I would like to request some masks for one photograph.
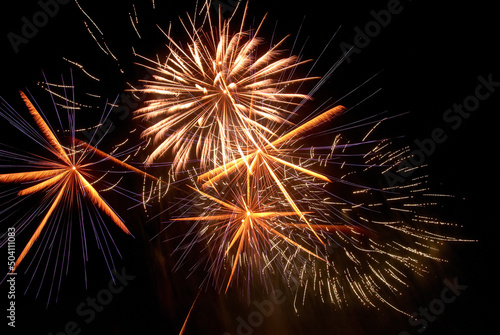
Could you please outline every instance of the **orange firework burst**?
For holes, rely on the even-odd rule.
[[[115,243],[109,243],[110,232],[104,225],[103,214],[115,225],[127,234],[132,235],[124,222],[104,199],[96,188],[97,183],[111,185],[106,189],[118,189],[117,183],[110,184],[103,180],[104,176],[96,177],[94,165],[107,161],[131,171],[142,174],[149,178],[153,177],[126,163],[74,137],[75,131],[74,116],[75,106],[66,106],[72,128],[68,144],[61,142],[35,105],[24,92],[19,92],[36,124],[37,130],[24,120],[5,101],[0,114],[28,137],[40,144],[52,154],[46,157],[38,154],[26,153],[22,154],[1,150],[2,156],[13,160],[17,160],[25,164],[12,166],[17,170],[26,170],[21,172],[6,173],[0,174],[0,184],[19,184],[21,188],[15,194],[23,199],[36,194],[44,194],[42,205],[29,214],[23,214],[18,222],[19,231],[26,229],[27,225],[38,217],[42,217],[36,229],[11,268],[11,272],[15,272],[38,240],[43,239],[42,244],[52,244],[54,239],[66,237],[65,246],[69,248],[72,220],[79,222],[82,235],[82,245],[85,262],[87,257],[87,242],[85,241],[84,212],[88,213],[90,224],[110,271],[114,268],[111,257],[111,246]],[[59,258],[69,263],[69,251],[65,251],[56,257],[56,266]],[[35,255],[43,258],[45,251],[41,244]],[[16,204],[8,205],[14,201],[8,199],[4,205],[13,209]],[[68,226],[60,224],[68,219]],[[55,92],[49,90],[52,96],[56,96]],[[74,218],[75,211],[81,212]],[[62,85],[65,89],[72,86]],[[90,159],[97,156],[97,160]]]
[[[251,175],[255,173],[259,176],[264,176],[266,181],[264,185],[277,186],[295,213],[301,221],[304,221],[318,239],[322,241],[294,201],[289,192],[277,174],[275,166],[278,165],[319,179],[328,182],[332,182],[325,176],[283,159],[279,157],[286,156],[287,151],[282,148],[284,144],[297,141],[304,133],[321,124],[331,119],[344,111],[345,107],[341,106],[337,106],[323,113],[309,121],[283,135],[266,146],[255,149],[249,154],[221,166],[203,174],[198,177],[198,181],[205,181],[202,186],[205,188],[226,176],[245,167],[247,168],[247,173]]]
[[[12,270],[14,272],[38,238],[40,234],[58,206],[64,198],[68,201],[73,197],[74,192],[80,192],[80,196],[85,197],[106,214],[121,230],[130,235],[130,232],[122,220],[104,200],[84,175],[87,175],[86,170],[87,164],[83,163],[82,158],[76,157],[85,157],[85,151],[74,146],[69,150],[63,147],[50,128],[26,95],[20,91],[21,96],[29,111],[43,135],[50,144],[49,150],[58,158],[57,162],[50,160],[45,161],[45,164],[40,163],[40,165],[44,165],[48,168],[44,170],[4,174],[0,175],[0,183],[13,183],[36,182],[36,184],[18,192],[18,196],[24,196],[38,192],[50,190],[50,193],[57,194],[41,222],[21,253],[18,257]]]
[[[237,250],[231,256],[233,260],[230,274],[227,281],[226,292],[230,285],[236,270],[241,261],[242,255],[246,255],[246,262],[259,264],[258,269],[262,269],[268,266],[265,259],[261,259],[260,253],[276,248],[277,240],[283,241],[317,258],[322,259],[320,256],[280,232],[280,219],[297,216],[297,212],[286,212],[278,211],[271,205],[265,203],[255,195],[250,193],[236,195],[233,200],[235,204],[214,197],[197,189],[193,189],[201,195],[218,204],[218,209],[212,209],[212,214],[196,217],[189,217],[174,219],[172,221],[210,221],[215,223],[207,225],[204,229],[209,229],[213,233],[221,232],[224,237],[222,243],[225,250],[222,254],[223,259],[229,258],[228,256],[233,247]]]
[[[206,3],[207,11],[203,21],[209,30],[205,31],[196,25],[196,18],[188,17],[188,24],[182,23],[188,35],[190,43],[183,49],[169,34],[165,34],[169,41],[168,49],[169,53],[164,62],[148,60],[152,65],[147,67],[157,73],[152,81],[146,81],[140,92],[155,94],[157,98],[146,101],[147,106],[134,112],[138,117],[156,122],[142,133],[145,137],[153,136],[158,145],[146,163],[151,163],[172,149],[174,156],[173,164],[176,172],[184,168],[193,155],[193,148],[205,169],[211,161],[215,166],[233,160],[237,154],[236,147],[242,143],[250,142],[256,147],[270,144],[269,139],[275,136],[273,125],[285,123],[290,112],[283,108],[284,103],[295,104],[298,100],[309,99],[307,95],[287,91],[287,86],[315,78],[290,78],[293,71],[306,61],[298,61],[297,56],[282,57],[282,52],[278,50],[284,39],[262,54],[257,49],[263,43],[258,36],[263,20],[255,31],[243,31],[246,8],[239,31],[232,33],[230,27],[231,19],[224,21],[219,13],[218,27],[214,27],[208,9],[210,4]]]

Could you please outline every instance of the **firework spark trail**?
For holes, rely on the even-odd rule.
[[[388,294],[382,294],[382,286],[396,296],[400,294],[401,287],[408,287],[410,274],[425,275],[428,271],[426,259],[439,262],[445,261],[438,253],[444,242],[470,242],[470,240],[457,238],[449,234],[455,226],[423,213],[438,204],[429,200],[440,196],[428,194],[425,185],[425,178],[419,177],[401,187],[378,189],[360,186],[343,184],[352,188],[352,202],[341,201],[330,193],[331,200],[324,199],[314,204],[323,206],[316,211],[324,216],[315,221],[338,219],[347,224],[346,229],[337,231],[333,234],[323,230],[327,245],[323,255],[328,261],[328,266],[313,259],[299,264],[294,275],[289,275],[294,278],[301,278],[297,286],[295,302],[300,292],[305,297],[308,290],[310,295],[318,296],[325,302],[324,292],[329,292],[329,300],[340,308],[349,301],[349,296],[353,297],[364,305],[374,307],[381,303],[405,314]],[[397,169],[397,162],[408,154],[398,149],[394,152],[388,150],[387,144],[382,142],[364,156],[368,164],[357,166],[358,173],[365,173],[369,170],[383,171]],[[357,230],[348,229],[361,226],[367,229]],[[339,289],[343,290],[344,299],[337,293]],[[345,219],[341,219],[340,213],[346,214]],[[297,274],[308,273],[305,277]],[[356,202],[353,197],[360,197]],[[372,133],[373,127],[367,133]]]
[[[148,178],[156,181],[160,181],[160,179],[139,169],[116,158],[111,155],[104,152],[87,143],[77,139],[74,139],[76,143],[80,144],[85,147],[85,150],[91,151],[105,159],[109,160],[129,170],[143,175]]]

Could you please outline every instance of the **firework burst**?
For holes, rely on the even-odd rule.
[[[289,86],[316,78],[292,78],[296,68],[307,61],[299,61],[296,56],[285,57],[279,49],[284,39],[263,53],[258,50],[263,41],[258,36],[263,20],[255,31],[243,31],[246,14],[246,7],[239,31],[231,33],[231,19],[223,20],[220,12],[217,26],[212,20],[209,10],[210,4],[206,3],[206,14],[200,18],[204,22],[199,27],[195,18],[188,17],[187,23],[181,21],[188,36],[189,43],[185,48],[175,42],[168,32],[164,35],[168,38],[168,55],[164,61],[147,60],[149,65],[144,65],[156,73],[153,81],[146,81],[140,92],[153,94],[158,97],[145,102],[146,106],[134,112],[139,117],[146,120],[154,120],[154,124],[143,131],[143,136],[153,137],[158,145],[146,162],[151,163],[171,149],[174,154],[173,166],[176,172],[181,171],[192,158],[194,149],[201,162],[201,168],[207,168],[212,163],[216,166],[233,160],[238,153],[236,148],[249,141],[255,148],[270,144],[269,139],[275,136],[275,125],[289,123],[290,112],[282,106],[297,103],[305,99],[310,99],[308,95],[291,92]]]
[[[278,211],[271,205],[264,202],[251,193],[244,194],[233,191],[233,202],[224,201],[209,195],[199,190],[195,189],[200,194],[218,205],[217,209],[210,207],[211,214],[198,217],[185,217],[176,219],[172,221],[194,221],[201,222],[205,221],[214,222],[206,225],[202,230],[210,230],[212,234],[216,235],[215,240],[210,242],[225,248],[216,258],[214,267],[216,277],[221,269],[219,265],[223,264],[225,259],[233,259],[230,273],[227,281],[226,292],[230,285],[237,267],[241,267],[240,259],[244,255],[249,265],[250,272],[258,272],[267,267],[269,260],[260,258],[263,253],[276,248],[277,240],[287,243],[320,259],[322,258],[296,242],[279,231],[276,221],[287,219],[292,222],[297,220],[295,211],[289,212]],[[228,255],[234,246],[235,251]]]
[[[338,106],[327,111],[298,127],[288,132],[264,147],[255,148],[252,153],[243,156],[229,163],[203,174],[198,177],[198,181],[205,181],[202,186],[206,188],[218,180],[227,176],[235,171],[241,170],[242,167],[247,169],[245,173],[251,175],[255,173],[258,179],[260,175],[264,177],[264,183],[259,186],[265,188],[269,186],[277,187],[295,213],[298,215],[300,220],[305,222],[317,238],[320,239],[287,190],[277,173],[277,166],[281,166],[286,169],[290,169],[327,182],[332,182],[326,176],[303,167],[299,164],[295,164],[282,158],[290,155],[294,149],[285,150],[284,146],[290,142],[295,143],[300,139],[301,135],[310,130],[316,126],[329,120],[341,113],[346,109],[342,106]]]
[[[62,132],[69,135],[60,139],[40,112],[36,104],[24,92],[20,92],[21,97],[36,125],[36,129],[3,100],[1,115],[26,136],[44,149],[46,153],[16,152],[14,148],[1,151],[1,157],[10,163],[1,167],[19,172],[0,174],[0,184],[18,184],[18,188],[14,191],[3,192],[2,197],[8,197],[4,204],[7,210],[14,212],[3,219],[11,220],[16,212],[20,218],[16,225],[19,233],[36,221],[38,225],[10,270],[15,273],[37,243],[38,245],[33,256],[40,258],[34,272],[40,267],[42,258],[47,257],[47,268],[52,252],[52,247],[46,248],[59,240],[60,244],[55,255],[56,268],[60,267],[61,275],[69,264],[69,259],[72,230],[80,228],[84,264],[88,258],[86,230],[91,227],[98,246],[101,250],[110,272],[115,268],[112,257],[113,249],[119,254],[106,223],[111,222],[126,234],[132,235],[121,217],[111,208],[96,187],[102,187],[104,191],[115,190],[132,198],[132,193],[119,187],[117,182],[111,183],[107,181],[110,169],[101,176],[97,175],[106,166],[106,162],[149,177],[153,177],[75,137],[77,130],[75,126],[75,111],[82,106],[74,102],[68,93],[73,92],[73,86],[63,84],[57,87],[64,89],[64,94],[59,94],[52,90],[47,82],[46,87],[52,98],[61,98],[67,104],[53,103],[67,113],[70,130]],[[31,212],[19,213],[18,207],[29,198],[38,197],[42,198],[40,205]],[[28,265],[26,271],[35,264],[32,260]],[[57,116],[60,121],[61,114],[56,107]],[[57,271],[54,271],[54,281]]]

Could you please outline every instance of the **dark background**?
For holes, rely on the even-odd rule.
[[[395,114],[410,111],[393,130],[395,136],[404,135],[410,145],[417,139],[428,138],[434,128],[444,127],[449,138],[427,159],[432,186],[438,192],[455,194],[456,198],[441,210],[443,217],[464,227],[463,235],[479,242],[452,245],[450,262],[429,275],[429,287],[406,306],[411,313],[439,296],[445,279],[457,278],[467,288],[422,334],[481,334],[497,330],[496,307],[498,302],[497,275],[498,199],[497,176],[498,92],[482,103],[458,129],[452,131],[442,120],[444,111],[473,94],[480,76],[500,81],[498,42],[499,27],[496,7],[488,1],[458,2],[403,1],[403,8],[359,54],[353,54],[350,62],[343,63],[315,96],[315,102],[330,97],[339,98],[377,73],[376,78],[345,99],[353,104],[381,87],[380,93],[362,105],[364,110],[382,111],[386,109]],[[196,295],[196,278],[186,278],[183,271],[171,273],[170,247],[159,239],[147,242],[163,226],[161,222],[140,223],[144,214],[132,214],[127,218],[136,239],[115,235],[124,260],[117,260],[117,268],[135,277],[88,326],[74,311],[78,305],[108,285],[110,278],[96,251],[89,265],[89,286],[86,291],[77,269],[66,278],[57,303],[48,304],[42,293],[37,299],[35,289],[22,296],[25,286],[21,278],[18,284],[16,330],[38,334],[63,331],[67,322],[74,320],[81,326],[82,334],[177,334]],[[41,8],[34,0],[2,5],[0,38],[1,97],[21,108],[17,90],[35,86],[42,78],[42,69],[49,77],[68,72],[69,65],[62,57],[79,62],[102,79],[99,83],[89,80],[75,68],[74,73],[82,75],[85,89],[102,92],[105,96],[116,96],[126,88],[125,82],[143,77],[143,72],[132,64],[136,60],[131,54],[131,45],[144,54],[151,55],[165,43],[154,24],[141,24],[145,29],[140,41],[130,27],[131,2],[114,0],[100,1],[81,0],[80,4],[104,32],[106,40],[119,59],[119,64],[102,54],[85,29],[82,14],[73,2],[61,5],[56,15],[32,38],[15,53],[7,38],[9,32],[20,33],[23,15],[29,18]],[[248,22],[258,22],[265,12],[269,13],[262,36],[270,36],[274,30],[278,38],[291,33],[288,49],[300,27],[299,44],[310,37],[302,53],[305,58],[317,58],[336,30],[341,28],[327,49],[314,74],[321,75],[339,58],[341,42],[353,44],[354,26],[364,30],[365,23],[374,20],[369,11],[386,9],[388,1],[251,1]],[[259,327],[254,330],[254,334],[397,334],[402,331],[417,334],[404,315],[388,310],[350,308],[339,312],[325,305],[312,303],[301,316],[294,315],[292,307],[285,304]],[[225,296],[209,292],[200,296],[186,329],[186,334],[222,334],[226,331],[236,335],[237,316],[247,317],[252,310],[235,291]],[[157,11],[148,11],[150,0],[137,3],[139,19],[158,23],[165,29],[172,20],[174,31],[183,36],[177,17],[193,10],[194,1],[156,1]],[[17,140],[11,128],[2,125],[2,141]],[[1,302],[6,297],[7,285],[2,285]],[[124,128],[132,125],[128,119],[117,125]],[[8,322],[2,317],[2,327]]]

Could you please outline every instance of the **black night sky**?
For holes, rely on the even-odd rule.
[[[361,113],[375,113],[387,110],[393,115],[410,112],[390,124],[395,126],[387,136],[404,136],[404,141],[415,150],[415,141],[430,138],[437,127],[443,129],[446,136],[425,159],[432,188],[438,193],[454,194],[456,198],[444,202],[440,213],[445,220],[463,226],[459,236],[479,241],[475,243],[455,243],[446,251],[450,262],[435,266],[424,283],[416,284],[419,289],[409,289],[404,308],[411,314],[429,306],[433,299],[441,298],[445,280],[458,282],[463,290],[438,316],[428,318],[427,329],[408,323],[408,317],[389,308],[377,310],[352,307],[339,311],[326,304],[312,301],[301,315],[295,315],[289,298],[252,330],[254,334],[484,334],[497,329],[498,290],[497,285],[498,190],[497,137],[500,86],[498,9],[493,3],[486,1],[438,3],[424,0],[344,1],[272,1],[250,0],[247,24],[254,26],[268,13],[260,36],[280,38],[291,34],[284,48],[290,49],[300,28],[295,48],[306,59],[317,59],[337,31],[318,63],[314,75],[322,75],[337,61],[346,45],[357,43],[357,48],[316,93],[311,104],[316,107],[326,98],[338,99],[376,75],[344,100],[343,104],[355,104],[377,91],[376,95],[359,106]],[[173,36],[185,37],[177,17],[193,12],[195,1],[155,0],[157,10],[151,11],[151,0],[124,1],[114,0],[79,0],[80,4],[104,33],[105,39],[117,57],[123,73],[118,72],[117,63],[100,50],[85,27],[83,14],[73,1],[60,1],[47,20],[28,38],[18,40],[27,21],[31,22],[46,2],[30,0],[4,3],[0,13],[1,79],[0,96],[26,116],[18,91],[28,89],[35,91],[37,83],[43,80],[42,71],[49,78],[57,78],[72,68],[76,78],[82,78],[82,90],[98,91],[104,96],[115,97],[128,88],[126,82],[135,82],[144,77],[144,70],[136,66],[131,46],[143,54],[151,56],[166,43],[153,21],[165,29],[172,20]],[[22,295],[30,279],[18,274],[16,286],[16,328],[7,327],[8,284],[0,284],[1,328],[12,334],[178,334],[195,297],[200,278],[186,276],[188,271],[171,271],[175,261],[169,257],[173,246],[159,238],[148,241],[167,224],[160,219],[145,222],[145,212],[128,211],[120,213],[134,234],[135,240],[115,230],[113,235],[123,259],[116,258],[116,264],[123,286],[106,306],[77,312],[80,306],[110,284],[110,277],[98,251],[90,251],[91,260],[87,264],[88,286],[85,290],[80,262],[76,259],[60,290],[58,302],[51,301],[49,305],[43,292],[36,298],[37,286]],[[188,322],[185,334],[238,334],[238,325],[255,309],[235,290],[225,295],[210,291],[201,294]],[[2,120],[0,124],[0,141],[11,146],[24,139],[12,127]],[[479,85],[483,99],[468,112],[451,114],[446,111],[478,94]],[[116,123],[118,130],[108,141],[122,141],[135,121],[128,115]],[[131,27],[129,14],[134,4],[143,29],[139,40]],[[93,81],[64,58],[82,64],[88,72],[99,77],[101,82]],[[378,12],[391,9],[390,18],[379,16],[380,23],[375,23]],[[1,248],[0,261],[7,263],[7,250]],[[9,220],[4,220],[0,226],[2,234],[9,228]],[[27,237],[18,236],[18,254]],[[266,294],[257,293],[253,301],[269,299]],[[121,199],[109,200],[114,208],[120,207]],[[236,1],[220,0],[228,8]],[[373,28],[366,40],[360,35]],[[240,334],[251,334],[240,327]],[[141,187],[140,177],[136,186]]]

